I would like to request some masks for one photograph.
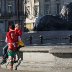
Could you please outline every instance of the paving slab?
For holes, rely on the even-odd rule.
[[[72,72],[72,57],[70,58],[60,58],[53,55],[49,53],[49,51],[55,49],[56,52],[61,50],[58,49],[65,49],[63,50],[67,49],[65,50],[70,52],[71,50],[72,52],[72,46],[70,45],[63,45],[59,46],[55,45],[57,46],[29,46],[21,48],[20,51],[25,52],[24,55],[24,60],[22,61],[21,62],[18,66],[18,63],[13,65],[16,67],[17,65],[17,71],[16,71],[14,67],[14,72],[68,72]],[[3,69],[3,70],[7,69],[6,66],[6,64],[5,64],[1,66]],[[25,56],[27,59],[26,60],[25,62],[25,60]],[[30,57],[27,58],[27,57],[28,55]],[[32,61],[33,58],[34,61]],[[45,53],[43,52],[46,51]],[[44,60],[47,59],[49,60]]]

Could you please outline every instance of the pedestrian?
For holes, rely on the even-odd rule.
[[[20,48],[25,46],[21,38],[22,36],[22,31],[20,26],[17,22],[17,24],[15,24],[15,31],[18,37],[18,42],[17,55],[17,60],[13,61],[16,62],[20,59],[19,50]]]
[[[20,26],[17,22],[15,25],[15,31],[20,35],[18,36],[22,36],[22,31]]]
[[[22,31],[19,24],[17,24],[19,23],[15,24],[15,31],[17,36],[21,36],[19,37],[20,41],[18,43],[18,47],[16,51],[19,51],[20,48],[24,46],[25,46],[23,42],[22,41],[21,37],[22,35]],[[6,63],[7,57],[8,59],[8,54],[7,49],[8,51],[8,45],[6,44],[3,49],[3,51],[2,62],[0,64],[2,64]],[[9,32],[10,28],[10,24],[8,27],[8,31],[6,32]],[[14,63],[16,63],[17,62],[15,58]]]
[[[20,26],[17,22],[17,24],[15,24],[15,31],[18,35],[20,38],[19,39],[18,46],[18,50],[22,47],[24,47],[25,46],[21,38],[22,36],[22,31]]]
[[[6,61],[8,57],[8,52],[7,54],[8,47],[7,43],[3,48],[3,51],[2,60],[0,64],[2,64],[6,63]],[[8,27],[7,33],[8,31],[9,33],[10,26],[9,28],[10,24]]]
[[[8,56],[9,68],[10,69],[11,69],[12,71],[13,67],[14,58],[16,54],[16,49],[18,48],[17,45],[18,47],[17,41],[18,43],[18,36],[16,34],[15,29],[14,31],[15,27],[16,26],[12,25],[11,24],[9,32],[7,32],[6,37],[6,41],[8,45]]]

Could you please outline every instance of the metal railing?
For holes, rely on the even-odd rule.
[[[72,44],[72,35],[71,35],[64,37],[65,36],[61,37],[63,36],[55,37],[54,36],[50,37],[41,35],[35,37],[31,35],[27,38],[23,39],[25,44],[27,41],[29,45],[37,44],[41,44],[40,45],[49,43],[52,44]],[[0,46],[3,46],[5,44],[5,40],[1,39],[0,40]]]
[[[23,41],[28,42],[29,42],[30,45],[35,44],[39,44],[52,43],[52,44],[55,43],[53,44],[61,43],[59,44],[63,43],[68,44],[66,43],[71,44],[72,44],[72,35],[71,35],[64,37],[60,36],[62,37],[51,37],[45,36],[45,37],[41,35],[37,36],[39,37],[34,37],[31,35]],[[36,42],[38,43],[35,43]]]

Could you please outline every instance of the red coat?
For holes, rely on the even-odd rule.
[[[8,49],[9,50],[15,51],[17,47],[18,36],[17,36],[15,31],[9,31],[8,33],[7,31],[6,39],[7,37]]]
[[[15,32],[18,33],[19,36],[22,36],[22,31],[19,29],[15,29]]]

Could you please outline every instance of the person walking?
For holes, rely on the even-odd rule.
[[[22,35],[22,31],[19,24],[17,24],[19,23],[15,24],[15,29],[14,29],[17,37],[18,36],[19,36],[18,40],[19,39],[17,51],[19,51],[20,48],[24,46],[25,46],[23,42],[22,41],[21,37]],[[3,49],[3,51],[2,62],[0,64],[2,64],[6,63],[7,57],[8,59],[8,54],[7,49],[8,51],[8,45],[6,44]],[[9,25],[7,33],[8,31],[9,33],[10,27]],[[18,61],[15,60],[14,62],[16,63]]]
[[[22,38],[22,31],[20,26],[17,22],[17,24],[15,24],[15,32],[17,33],[20,38],[19,39],[18,46],[18,50],[22,47],[24,47],[25,46],[23,42],[21,36]]]
[[[3,47],[3,51],[2,60],[0,64],[2,64],[6,63],[6,61],[8,57],[8,53],[7,52],[8,48],[8,44],[7,44]],[[7,33],[9,32],[10,26],[9,24],[8,28]]]
[[[15,29],[14,31],[15,27],[16,26],[12,25],[11,24],[9,32],[7,32],[6,37],[6,42],[8,45],[8,57],[9,69],[11,69],[12,71],[13,67],[14,57],[15,57],[17,48],[18,48],[18,43],[17,45],[18,40],[18,36],[16,34]]]
[[[25,46],[23,42],[21,36],[22,38],[22,31],[20,26],[17,22],[17,24],[15,24],[15,31],[18,37],[18,42],[17,55],[17,59],[13,62],[17,62],[20,58],[19,51],[20,48]]]

